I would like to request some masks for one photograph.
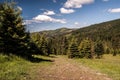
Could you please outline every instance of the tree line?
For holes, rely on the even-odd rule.
[[[83,28],[75,30],[69,33],[62,32],[54,35],[49,36],[49,31],[47,32],[40,32],[32,33],[31,35],[32,39],[36,39],[35,38],[37,39],[37,36],[34,35],[36,35],[43,36],[45,37],[47,45],[46,45],[49,50],[49,54],[68,55],[69,58],[77,57],[80,58],[101,58],[103,54],[112,54],[114,56],[118,54],[120,54],[120,19],[118,19],[116,20],[110,21],[98,24],[93,25]],[[52,33],[51,30],[50,33]],[[60,28],[59,30],[61,31]],[[59,32],[58,29],[57,31]],[[34,36],[34,38],[32,37]],[[39,39],[38,41],[40,41]]]

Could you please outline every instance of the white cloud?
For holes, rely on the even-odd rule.
[[[66,20],[64,19],[56,19],[46,15],[39,15],[35,17],[31,20],[25,20],[24,23],[25,24],[37,23],[48,22],[53,22],[62,23],[66,23]]]
[[[79,23],[77,22],[73,23],[76,25],[79,25]]]
[[[64,14],[69,14],[75,12],[73,9],[70,9],[60,8],[60,12]]]
[[[34,23],[41,23],[41,21],[35,20],[31,19],[33,20],[24,20],[24,23],[22,24],[26,25]]]
[[[109,9],[108,12],[113,13],[120,13],[120,8],[116,8],[112,9]]]
[[[65,24],[63,23],[67,23],[65,19],[59,19],[53,18],[47,15],[39,15],[30,20],[24,20],[23,24],[26,25],[34,23],[38,23],[49,22],[60,23]]]
[[[102,0],[105,2],[110,1],[108,0]]]
[[[21,12],[23,10],[22,7],[18,6],[17,7]]]
[[[53,11],[47,11],[42,14],[46,15],[55,15],[55,12]]]
[[[89,4],[94,2],[94,0],[67,0],[67,2],[65,2],[64,7],[67,8],[81,8],[83,4]]]

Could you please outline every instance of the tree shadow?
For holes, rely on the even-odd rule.
[[[57,57],[53,55],[49,55],[48,57],[53,58],[57,58]]]
[[[26,60],[31,62],[34,63],[47,62],[54,62],[54,60],[50,59],[45,59],[37,57],[31,55],[27,55],[23,54],[25,55],[16,54],[10,53],[12,54],[2,53],[0,54],[6,55],[12,58],[14,57],[11,55],[14,55]],[[55,58],[55,56],[50,56],[50,58]],[[49,57],[49,56],[48,55],[48,57]]]
[[[30,56],[27,60],[34,63],[45,62],[54,62],[54,60],[49,59],[45,59],[32,56]]]

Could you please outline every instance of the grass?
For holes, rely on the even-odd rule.
[[[102,59],[95,59],[89,60],[91,59],[75,59],[75,61],[79,64],[81,64],[85,66],[89,67],[98,71],[104,74],[105,74],[109,75],[107,76],[110,77],[115,80],[120,80],[120,55],[116,56],[108,55],[104,55]]]
[[[34,55],[34,57],[35,61],[31,62],[23,59],[19,57],[12,55],[8,56],[0,54],[0,80],[35,80],[37,76],[39,76],[38,72],[40,73],[39,71],[43,69],[47,69],[47,67],[49,67],[54,64],[52,63],[51,63],[53,58],[51,57],[53,56],[49,57]],[[108,55],[104,55],[102,59],[73,59],[73,61],[74,61],[81,65],[82,64],[84,66],[90,67],[91,69],[95,70],[104,74],[107,74],[109,78],[110,77],[115,80],[120,80],[120,55],[116,56]],[[64,58],[64,59],[68,57],[64,56],[60,56]],[[42,76],[42,73],[41,74]]]
[[[31,62],[16,56],[12,55],[8,57],[8,56],[0,54],[0,80],[35,80],[33,79],[35,75],[34,72],[35,74],[35,70],[36,70],[40,67],[46,67],[52,64],[51,63],[50,61],[49,63],[49,59],[51,58],[40,56],[37,57],[41,59],[39,60],[43,60],[40,62]]]

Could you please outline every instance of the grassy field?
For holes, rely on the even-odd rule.
[[[34,56],[34,59],[36,59],[32,62],[28,61],[16,56],[12,55],[9,57],[5,55],[0,55],[0,80],[36,80],[34,79],[39,80],[39,76],[42,75],[43,75],[44,71],[52,69],[53,70],[55,74],[54,77],[56,74],[56,70],[60,68],[60,67],[61,66],[61,67],[62,68],[58,73],[62,71],[63,70],[65,69],[63,68],[67,68],[68,70],[65,71],[68,71],[73,70],[71,69],[69,70],[70,67],[70,64],[72,69],[72,65],[73,67],[73,68],[77,69],[79,65],[82,65],[83,67],[87,67],[91,69],[92,70],[96,70],[94,71],[99,72],[103,74],[107,74],[108,76],[109,77],[110,77],[115,80],[120,80],[120,55],[114,57],[111,55],[104,55],[102,59],[91,59],[93,60],[89,59],[67,59],[67,56],[54,56],[59,58],[55,58],[51,56],[52,57],[38,56]],[[74,63],[78,65],[75,67],[73,63],[76,62]],[[45,73],[44,75],[49,75]],[[54,63],[53,60],[56,60]],[[57,65],[61,65],[60,66],[55,66]],[[69,67],[69,68],[68,69],[68,65]],[[55,72],[54,70],[55,68]],[[47,71],[49,72],[51,71]],[[60,60],[62,61],[59,61]],[[73,62],[70,62],[71,61]],[[80,71],[81,73],[81,70]],[[43,72],[40,72],[41,71]]]
[[[102,59],[91,59],[93,60],[86,59],[74,59],[78,64],[82,64],[83,65],[91,68],[95,70],[104,74],[105,74],[109,75],[107,76],[110,77],[115,80],[120,80],[120,55],[115,56],[109,55],[104,55]]]
[[[39,68],[41,67],[50,66],[51,64],[52,63],[48,60],[51,58],[41,56],[40,55],[38,59],[42,60],[38,62],[32,62],[28,61],[16,56],[12,55],[9,57],[5,55],[0,55],[0,80],[35,80],[33,79],[35,75],[34,72],[35,74],[34,70],[36,70],[39,66]]]

